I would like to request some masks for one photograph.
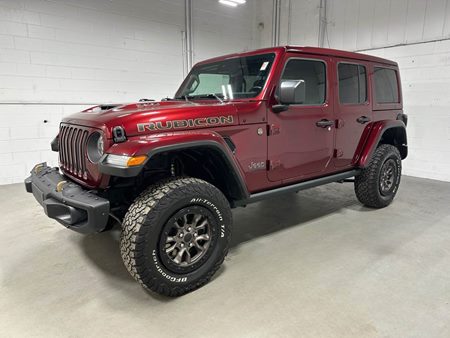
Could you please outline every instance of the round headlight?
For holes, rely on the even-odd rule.
[[[95,132],[89,136],[87,144],[87,154],[90,161],[94,163],[98,163],[104,153],[104,141],[102,136],[100,132]]]
[[[97,149],[98,153],[102,156],[104,153],[104,142],[102,137],[99,137],[97,143]]]

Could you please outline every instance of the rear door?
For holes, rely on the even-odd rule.
[[[372,111],[370,102],[368,74],[368,64],[364,62],[356,62],[353,60],[337,59],[336,63],[337,79],[337,92],[335,104],[336,117],[335,152],[334,166],[338,168],[343,168],[350,167],[358,145],[363,134],[364,129],[372,119]]]
[[[279,113],[268,111],[268,121],[270,128],[268,140],[268,154],[269,164],[268,179],[272,181],[289,180],[295,181],[321,175],[330,165],[333,153],[334,133],[334,122],[332,102],[334,93],[330,90],[331,85],[327,77],[332,72],[329,57],[323,56],[317,56],[305,57],[295,53],[286,53],[281,80],[301,80],[305,82],[306,93],[304,101],[289,105],[287,110]]]

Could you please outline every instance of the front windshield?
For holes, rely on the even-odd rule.
[[[275,55],[274,53],[240,57],[212,63],[199,65],[194,67],[181,87],[176,94],[175,98],[182,99],[223,99],[227,100],[239,98],[252,98],[256,96],[260,93],[264,86],[270,71]]]

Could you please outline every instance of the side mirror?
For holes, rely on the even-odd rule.
[[[304,80],[283,80],[280,85],[279,94],[279,99],[280,103],[285,105],[294,104],[300,104],[305,101],[306,93],[306,88]]]

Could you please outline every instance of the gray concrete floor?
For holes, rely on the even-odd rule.
[[[60,336],[83,337],[118,336],[172,337],[337,337],[450,337],[450,183],[404,177],[396,201],[384,210],[372,210],[362,207],[355,198],[352,184],[333,184],[259,203],[234,211],[234,236],[230,253],[218,274],[208,285],[181,298],[167,299],[146,292],[130,277],[122,264],[118,247],[118,231],[86,236],[69,231],[46,217],[31,195],[26,194],[22,185],[0,186],[0,205],[2,233],[0,240],[0,337]]]

